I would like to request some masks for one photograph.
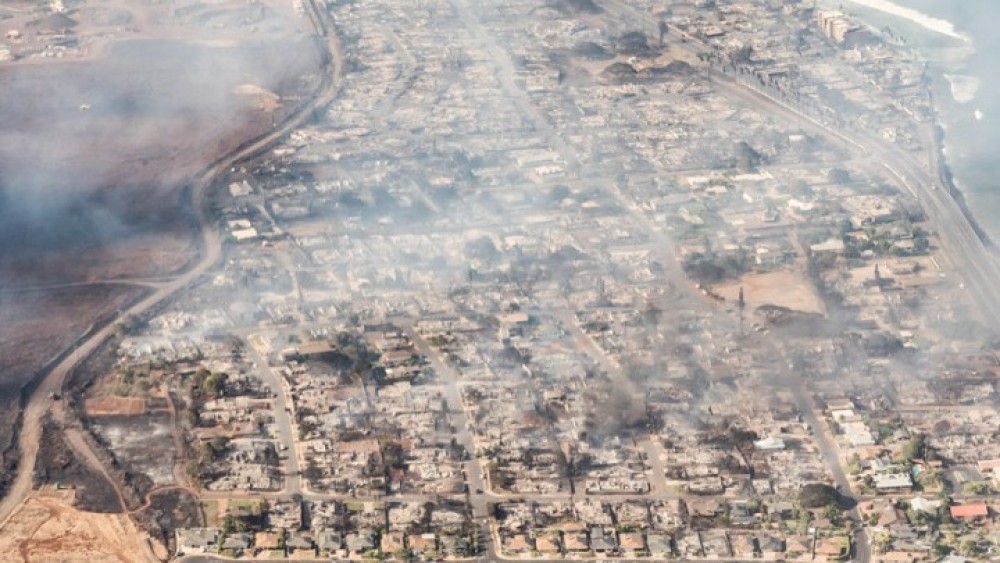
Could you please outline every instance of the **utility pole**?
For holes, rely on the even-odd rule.
[[[744,328],[744,316],[745,306],[744,289],[741,285],[739,292],[738,301],[739,318],[740,326],[740,336],[742,339],[745,335]]]

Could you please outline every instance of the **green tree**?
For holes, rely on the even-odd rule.
[[[889,533],[884,531],[882,531],[875,534],[873,538],[873,545],[878,553],[883,554],[887,552],[891,546],[891,537]]]
[[[840,526],[842,523],[842,516],[840,511],[836,504],[829,504],[823,509],[825,518],[830,521],[833,526]]]
[[[968,494],[983,496],[989,494],[991,491],[989,484],[983,481],[971,481],[963,484],[962,487],[962,491]]]
[[[929,468],[920,473],[917,478],[917,482],[925,489],[936,489],[943,486],[943,481],[940,472],[935,469]]]
[[[285,551],[288,537],[288,533],[286,529],[282,528],[279,533],[278,544],[278,549]]]
[[[967,557],[976,557],[982,553],[978,542],[974,539],[970,538],[962,542],[960,548],[960,552]]]
[[[861,473],[862,469],[860,456],[855,452],[848,461],[846,469],[850,475],[857,475]]]
[[[211,464],[215,459],[215,451],[208,442],[200,444],[198,448],[198,464],[203,466]]]
[[[922,434],[916,434],[906,443],[902,449],[900,454],[902,461],[906,461],[925,458],[926,452],[926,437]]]
[[[304,420],[298,423],[298,434],[299,440],[307,440],[310,434],[318,428],[318,424],[310,420]]]
[[[935,556],[941,558],[948,556],[952,551],[950,547],[946,544],[942,542],[935,542],[931,549]]]

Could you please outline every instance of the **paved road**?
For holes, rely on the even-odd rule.
[[[989,326],[996,326],[1000,315],[1000,303],[992,293],[992,281],[1000,278],[1000,265],[995,254],[985,246],[942,180],[940,157],[936,158],[930,171],[916,160],[913,155],[894,145],[888,144],[875,135],[864,131],[854,130],[844,133],[811,118],[763,93],[743,87],[739,95],[750,101],[755,101],[772,114],[789,119],[798,118],[804,129],[823,136],[840,148],[852,153],[870,155],[872,163],[869,168],[894,179],[920,202],[934,226],[945,251],[944,256],[964,279],[966,288],[975,304],[981,320]],[[716,80],[716,84],[725,84],[727,90],[736,90],[740,88],[728,75],[725,80]]]
[[[925,141],[930,147],[930,166],[918,162],[914,155],[880,137],[877,133],[856,128],[844,129],[816,118],[738,78],[715,69],[709,69],[709,76],[720,91],[742,100],[768,114],[800,125],[803,129],[821,136],[857,158],[866,159],[872,164],[871,168],[896,180],[918,199],[937,229],[948,259],[965,279],[967,290],[977,306],[976,312],[987,326],[995,327],[1000,316],[1000,300],[995,299],[992,290],[992,281],[1000,278],[1000,263],[996,254],[985,246],[951,194],[943,177],[943,157],[930,124],[923,125]],[[640,21],[651,28],[659,23],[647,14],[635,10],[619,0],[605,0],[601,4],[613,14]],[[673,37],[684,33],[672,27],[672,35],[668,35],[671,48],[694,54],[711,49],[691,36],[685,36],[687,42],[676,41]]]
[[[31,490],[33,468],[37,457],[41,435],[41,423],[51,404],[49,397],[54,393],[60,392],[67,377],[76,366],[85,360],[112,336],[118,328],[113,324],[108,324],[81,343],[59,363],[47,373],[30,398],[22,416],[22,426],[18,444],[20,456],[15,478],[0,505],[0,522],[4,522],[21,503]],[[200,277],[215,263],[221,253],[221,240],[204,208],[204,196],[213,174],[206,174],[201,178],[195,191],[196,204],[199,209],[198,217],[203,234],[203,248],[202,257],[196,265],[172,282],[162,287],[121,313],[119,317],[130,315],[140,316],[159,305],[174,294]],[[225,170],[225,166],[215,166],[212,172]]]
[[[911,154],[899,147],[884,140],[875,133],[858,129],[841,130],[780,100],[725,73],[710,68],[709,75],[721,92],[741,100],[769,115],[796,123],[809,132],[819,135],[855,157],[869,159],[871,168],[894,179],[918,199],[934,224],[948,259],[964,279],[966,287],[981,319],[989,326],[995,326],[1000,318],[1000,302],[993,297],[992,281],[1000,278],[1000,265],[995,254],[985,246],[951,194],[943,176],[943,158],[930,127],[925,127],[925,141],[932,146],[930,167],[921,163]],[[617,16],[631,18],[649,26],[655,26],[659,23],[648,15],[635,10],[619,0],[605,0],[601,5]],[[693,38],[687,37],[688,43],[675,41],[669,36],[672,48],[693,53],[709,49]],[[833,468],[838,483],[845,487],[843,472],[838,462]],[[823,450],[836,449],[818,433],[817,438]],[[871,553],[858,553],[858,559],[867,561]],[[805,414],[812,411],[811,400],[805,397],[811,408]],[[675,36],[680,31],[672,28]]]
[[[809,424],[813,431],[813,436],[820,452],[832,474],[835,482],[842,494],[853,504],[848,511],[848,517],[855,525],[855,530],[852,535],[853,553],[855,560],[862,562],[871,561],[871,550],[868,538],[863,527],[863,519],[857,505],[859,499],[853,496],[849,480],[843,466],[839,449],[836,445],[824,420],[820,420],[814,402],[805,389],[800,379],[796,378],[792,385],[792,389],[797,406],[805,422]]]
[[[289,391],[283,378],[274,371],[263,356],[252,345],[246,348],[251,359],[256,365],[256,372],[275,395],[272,409],[279,435],[278,440],[282,448],[287,448],[291,445],[296,444],[297,439],[292,422],[292,405],[289,395]],[[283,465],[285,476],[285,487],[283,492],[288,495],[302,494],[302,481],[300,471],[298,451],[293,448],[281,451],[281,456],[285,458]]]
[[[671,492],[666,477],[666,471],[660,456],[663,452],[662,445],[650,438],[642,439],[639,444],[642,448],[646,456],[647,462],[651,472],[650,477],[651,495],[655,497],[663,498],[676,497],[680,495]]]
[[[490,496],[488,492],[482,463],[476,457],[476,448],[471,424],[468,420],[462,403],[460,382],[462,377],[455,369],[443,361],[441,356],[408,324],[405,329],[418,352],[429,360],[440,382],[445,385],[445,396],[450,418],[456,429],[455,438],[469,453],[470,458],[462,464],[468,488],[467,494],[472,513],[473,520],[480,528],[480,537],[485,544],[479,546],[486,555],[492,553],[494,548],[488,526]]]
[[[328,32],[324,13],[310,0],[311,19],[326,48],[324,64],[331,72],[325,74],[318,94],[270,132],[224,156],[198,176],[193,182],[192,199],[202,237],[200,258],[190,268],[173,279],[159,284],[153,292],[118,314],[119,319],[130,315],[140,317],[162,305],[178,292],[189,287],[213,267],[221,256],[222,240],[208,209],[206,198],[215,180],[226,172],[233,164],[260,154],[290,132],[307,122],[318,108],[325,107],[337,94],[343,69],[343,57],[336,35]],[[50,395],[60,392],[70,372],[115,334],[116,327],[112,322],[78,343],[63,360],[49,370],[31,396],[22,415],[22,425],[18,443],[20,458],[15,477],[6,495],[0,503],[0,523],[4,523],[31,491],[33,469],[37,458],[41,436],[41,423],[51,406]]]

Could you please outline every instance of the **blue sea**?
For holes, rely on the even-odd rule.
[[[945,132],[945,146],[948,164],[977,221],[995,242],[1000,242],[1000,34],[996,31],[1000,21],[1000,0],[838,0],[836,6],[878,28],[888,26],[929,61],[937,107]]]

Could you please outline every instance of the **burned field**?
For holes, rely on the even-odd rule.
[[[0,291],[0,364],[4,377],[0,382],[0,398],[16,398],[20,387],[40,368],[63,348],[68,346],[99,318],[115,311],[142,295],[143,289],[112,285],[102,285],[35,291]]]
[[[151,536],[159,539],[166,545],[171,546],[175,539],[174,531],[178,528],[198,527],[204,525],[198,500],[189,492],[183,489],[169,489],[152,493],[149,497],[148,503],[141,509],[132,514],[139,525],[149,532]]]
[[[142,294],[140,289],[107,285],[44,291],[0,293],[0,387],[0,441],[3,451],[3,465],[0,469],[0,484],[5,486],[11,470],[17,463],[18,455],[16,450],[15,427],[18,418],[21,390],[49,361],[83,334],[94,321],[115,311]]]
[[[198,256],[199,225],[191,204],[191,180],[222,156],[268,131],[307,98],[321,70],[320,52],[309,37],[208,42],[165,40],[133,40],[112,45],[102,58],[84,61],[0,66],[0,373],[0,442],[4,450],[0,487],[6,483],[18,457],[15,436],[21,390],[44,366],[101,318],[110,318],[145,291],[143,287],[113,284],[71,285],[122,279],[151,279],[178,272]]]
[[[305,37],[292,40],[262,40],[227,43],[137,40],[115,44],[103,58],[83,62],[8,66],[0,68],[0,222],[0,271],[5,279],[23,282],[74,281],[98,278],[159,275],[178,270],[190,260],[198,237],[185,189],[195,175],[220,156],[267,131],[294,107],[316,78],[321,58],[313,42]]]
[[[176,414],[171,397],[166,394],[165,373],[152,368],[144,372],[117,369],[110,354],[104,352],[80,367],[68,388],[85,429],[94,440],[94,444],[129,502],[130,514],[140,526],[166,545],[174,541],[174,529],[201,525],[202,517],[197,500],[178,478],[180,467],[178,463],[179,443],[175,435]]]
[[[113,485],[98,472],[89,467],[76,456],[62,435],[61,430],[55,423],[46,422],[43,429],[43,437],[35,469],[34,479],[37,485],[46,484],[54,484],[61,488],[70,488],[75,490],[74,507],[90,512],[113,513],[121,512],[121,507]]]
[[[171,399],[166,393],[166,375],[163,370],[150,368],[146,370],[121,369],[114,363],[113,343],[77,370],[67,388],[75,413],[117,470],[126,476],[136,495],[140,497],[153,488],[179,484],[174,470],[178,455],[178,445],[174,431],[176,416]]]
[[[154,486],[170,485],[176,484],[172,469],[175,463],[176,453],[171,433],[170,418],[168,414],[160,412],[143,416],[124,416],[102,417],[88,421],[90,428],[98,438],[114,455],[118,463],[133,472],[142,474],[149,478]]]

